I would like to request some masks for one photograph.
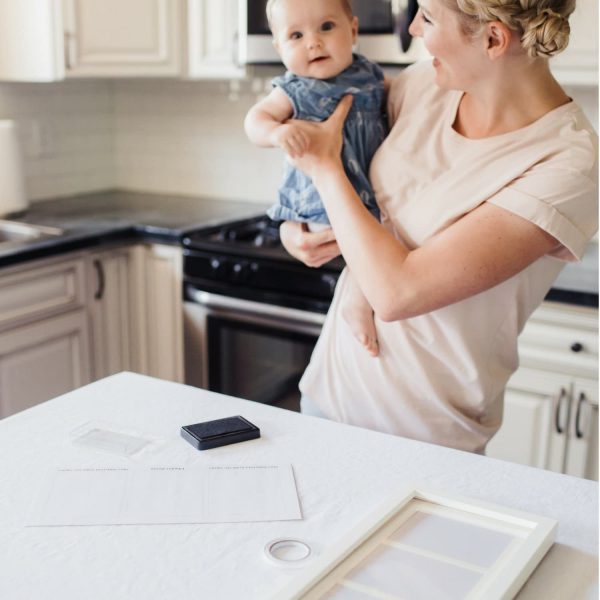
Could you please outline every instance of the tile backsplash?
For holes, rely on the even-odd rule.
[[[0,119],[12,119],[18,123],[25,161],[26,189],[31,201],[115,187],[116,173],[114,155],[114,118],[112,85],[106,82],[78,82],[42,83],[40,84],[0,83]]]
[[[282,154],[279,150],[255,148],[246,138],[242,124],[246,111],[266,89],[273,72],[259,78],[241,82],[193,82],[162,80],[75,81],[47,84],[0,84],[0,119],[14,119],[19,123],[25,156],[26,186],[31,201],[115,187],[154,192],[209,196],[263,202],[271,202],[281,175]],[[598,129],[598,88],[570,87],[566,91],[582,105],[593,125]]]
[[[129,81],[116,82],[114,90],[115,120],[115,153],[117,168],[117,186],[123,188],[208,196],[267,202],[274,198],[281,175],[283,155],[278,149],[258,149],[247,140],[242,126],[245,115],[269,80],[258,79],[244,82],[185,82]]]

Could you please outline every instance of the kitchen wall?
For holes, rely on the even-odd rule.
[[[256,148],[246,140],[242,125],[245,112],[267,88],[273,70],[260,72],[258,77],[243,82],[185,82],[161,80],[95,81],[73,81],[49,84],[0,84],[0,119],[14,118],[20,123],[26,161],[26,183],[29,196],[33,201],[90,191],[118,187],[140,190],[269,202],[274,196],[281,173],[282,155],[279,150]],[[594,126],[598,129],[598,93],[596,88],[570,87],[567,92],[582,104]]]
[[[114,187],[116,180],[116,172],[114,158],[114,117],[112,84],[105,82],[78,81],[47,84],[14,84],[0,83],[0,119],[12,119],[18,121],[25,158],[26,189],[29,197],[32,201],[59,196]]]
[[[270,82],[270,77],[240,82],[190,82],[124,81],[115,83],[114,99],[115,109],[115,142],[118,186],[125,188],[239,199],[268,202],[274,197],[281,175],[283,155],[278,149],[258,149],[247,140],[243,128],[245,114]]]
[[[242,82],[171,82],[125,81],[115,83],[115,142],[117,165],[117,182],[119,187],[180,193],[186,195],[203,194],[219,197],[244,199],[268,202],[275,195],[280,177],[283,157],[279,150],[255,148],[246,138],[242,124],[246,111],[270,85],[271,71],[258,78]],[[566,91],[583,106],[594,127],[598,130],[598,88],[570,87]]]

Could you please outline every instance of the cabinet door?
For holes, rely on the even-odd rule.
[[[503,425],[487,446],[486,452],[488,456],[561,472],[563,468],[569,416],[570,391],[569,382],[561,378],[548,377],[545,373],[527,369],[521,369],[510,379],[505,395]]]
[[[91,255],[88,262],[89,286],[89,304],[92,326],[93,368],[94,378],[98,379],[122,371],[132,369],[132,324],[130,316],[133,309],[130,270],[131,256],[128,247]]]
[[[238,0],[188,0],[188,78],[217,78],[227,79],[245,77],[245,70],[238,62]]]
[[[180,75],[181,0],[63,0],[67,70],[67,76],[145,76]]]
[[[581,379],[574,381],[573,390],[573,400],[569,425],[567,449],[565,467],[565,473],[575,476],[598,480],[598,382],[594,380],[587,381]]]
[[[23,81],[44,82],[64,79],[64,57],[62,12],[59,0],[0,0],[0,37],[2,48],[0,52],[0,81]]]
[[[567,380],[576,377],[593,378],[597,376],[598,368],[598,310],[587,307],[581,307],[559,303],[546,302],[532,314],[519,339],[519,355],[521,365],[551,373],[562,373]]]
[[[0,417],[5,417],[70,391],[90,382],[90,369],[88,323],[84,309],[69,313],[3,332],[0,338]]]
[[[183,313],[182,290],[182,259],[181,248],[161,245],[136,246],[136,268],[138,283],[135,287],[140,299],[135,303],[138,308],[135,317],[138,334],[136,342],[137,352],[136,370],[152,376],[172,381],[183,382]]]

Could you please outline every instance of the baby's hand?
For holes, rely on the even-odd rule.
[[[309,144],[309,138],[306,132],[302,129],[300,125],[296,123],[285,123],[276,128],[273,141],[275,146],[281,147],[291,158],[299,158],[307,151]]]

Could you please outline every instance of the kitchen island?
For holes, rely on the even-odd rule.
[[[274,566],[266,560],[262,551],[267,541],[284,536],[307,540],[317,556],[398,489],[407,485],[422,486],[558,520],[557,540],[517,597],[523,600],[562,600],[598,598],[598,483],[339,424],[132,373],[120,373],[0,421],[0,598],[10,600],[40,598],[62,599],[154,599],[209,598],[213,600],[266,599],[289,583],[299,570]],[[168,467],[264,465],[274,463],[292,463],[303,519],[291,521],[188,525],[59,527],[25,528],[31,500],[36,495],[43,477],[50,469],[125,467],[140,465]],[[241,414],[261,428],[261,438],[200,453],[180,437],[181,425]],[[157,441],[153,450],[130,459],[73,445],[72,432],[89,421],[105,421],[123,430],[136,431]]]

